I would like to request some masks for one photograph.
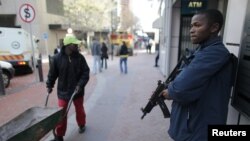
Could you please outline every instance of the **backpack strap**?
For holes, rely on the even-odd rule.
[[[233,53],[229,54],[232,55],[230,57],[230,61],[228,61],[232,63],[232,79],[231,81],[232,87],[236,81],[237,75],[238,65],[239,61],[238,57],[236,57]]]
[[[234,84],[236,79],[236,75],[238,66],[238,58],[232,53],[230,53],[230,57],[228,61],[221,67],[222,68],[218,70],[215,74],[215,75],[222,71],[223,69],[224,68],[229,65],[231,64],[232,65],[232,69],[231,78],[232,78],[230,83],[232,87]]]

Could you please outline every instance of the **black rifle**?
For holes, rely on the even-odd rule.
[[[180,71],[180,68],[184,60],[184,64],[187,60],[185,56],[183,56],[179,61],[178,63],[168,77],[165,82],[163,82],[160,80],[158,80],[158,85],[156,89],[151,96],[148,103],[147,104],[145,108],[141,108],[143,114],[141,118],[142,120],[146,114],[149,113],[150,113],[154,106],[159,105],[163,113],[164,117],[165,118],[166,118],[170,117],[170,113],[169,110],[164,101],[165,99],[163,95],[161,94],[163,90],[165,90],[168,86],[169,83],[174,80],[177,75]]]

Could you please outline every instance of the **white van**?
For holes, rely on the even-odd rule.
[[[2,61],[6,61],[12,64],[16,71],[25,69],[29,72],[33,72],[34,65],[33,60],[33,53],[35,57],[34,61],[35,60],[39,57],[38,56],[37,42],[33,36],[32,39],[32,43],[31,40],[30,35],[28,32],[21,28],[14,28],[0,27],[0,44],[1,42],[0,49],[0,60]],[[32,44],[33,41],[33,46]],[[34,54],[33,52],[34,49]]]

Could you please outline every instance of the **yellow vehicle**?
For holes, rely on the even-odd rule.
[[[112,33],[110,36],[110,40],[111,44],[113,44],[115,46],[114,51],[115,51],[115,55],[119,55],[120,46],[121,46],[123,41],[125,41],[128,48],[129,54],[129,55],[133,55],[133,35],[128,33]]]

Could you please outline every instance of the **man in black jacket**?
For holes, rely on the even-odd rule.
[[[121,73],[123,73],[127,74],[127,65],[128,51],[127,46],[125,41],[123,41],[122,44],[120,51],[120,69]],[[123,65],[124,63],[124,67]]]
[[[63,107],[64,111],[66,111],[68,103],[73,93],[77,92],[73,100],[76,112],[76,120],[79,127],[79,133],[83,133],[85,129],[86,120],[86,116],[85,111],[83,106],[84,94],[84,89],[89,79],[89,68],[84,56],[79,53],[78,46],[80,42],[76,37],[72,36],[66,36],[63,41],[63,46],[61,52],[57,54],[52,58],[52,62],[50,64],[50,69],[48,74],[48,78],[46,83],[47,85],[47,89],[48,93],[51,93],[55,83],[56,79],[58,78],[57,92],[58,98],[58,103],[59,107]],[[56,135],[54,141],[63,141],[63,136],[65,135],[67,126],[67,116],[56,126],[55,132],[56,130]]]
[[[54,55],[60,52],[61,48],[63,45],[63,39],[61,39],[59,40],[59,44],[54,50]]]

